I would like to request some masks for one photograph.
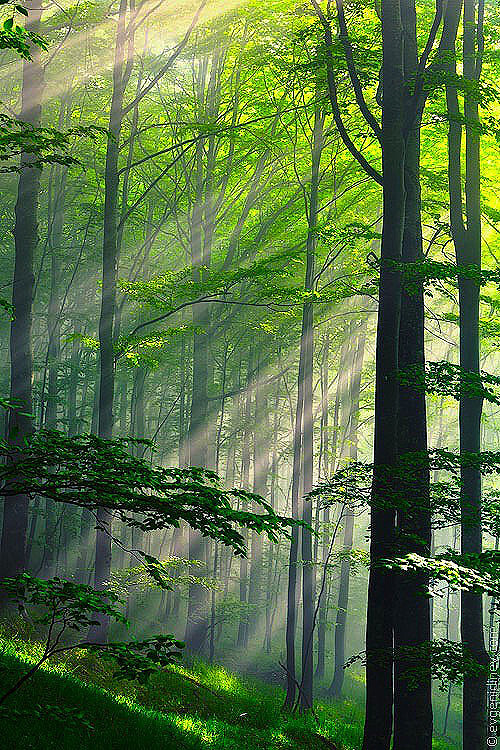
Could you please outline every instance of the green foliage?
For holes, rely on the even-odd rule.
[[[215,472],[203,468],[191,467],[183,469],[153,466],[143,459],[132,456],[128,449],[135,441],[128,439],[104,440],[93,435],[86,435],[70,438],[57,430],[44,430],[34,434],[20,449],[4,442],[0,444],[0,454],[10,459],[0,466],[0,476],[5,494],[14,495],[21,492],[91,509],[102,507],[109,508],[125,523],[148,531],[178,525],[183,521],[203,534],[232,547],[236,554],[244,555],[246,551],[245,539],[238,526],[266,533],[270,539],[277,540],[280,534],[297,522],[275,513],[271,506],[259,496],[240,489],[225,489]],[[232,507],[242,502],[253,503],[263,509],[261,515]]]
[[[27,606],[34,607],[34,622],[51,627],[51,635],[55,627],[77,631],[85,630],[95,623],[95,613],[103,614],[120,623],[127,623],[125,616],[114,606],[121,601],[112,591],[98,591],[88,586],[56,577],[48,580],[40,579],[26,572],[15,577],[3,579],[0,583],[2,588],[12,601],[16,602],[21,609]]]
[[[138,680],[141,684],[147,682],[151,675],[179,658],[184,644],[171,635],[159,635],[140,641],[99,643],[80,638],[75,642],[66,643],[68,632],[79,633],[85,632],[93,625],[100,625],[95,615],[102,615],[110,618],[117,623],[128,625],[128,621],[115,605],[120,600],[112,591],[102,590],[97,591],[88,586],[61,579],[57,577],[48,580],[40,579],[26,572],[13,577],[2,579],[0,585],[9,598],[16,602],[21,612],[27,607],[33,610],[33,622],[46,628],[46,641],[41,659],[5,693],[0,702],[9,697],[47,660],[56,655],[75,649],[83,649],[99,652],[103,658],[112,660],[115,667],[115,678],[120,679]]]
[[[48,720],[55,723],[55,727],[59,726],[71,731],[77,731],[86,730],[86,732],[93,732],[94,726],[84,712],[77,708],[66,706],[43,704],[37,704],[29,708],[13,708],[9,706],[0,706],[0,717],[3,721],[30,722],[37,719]]]
[[[159,560],[138,550],[136,554],[142,558],[145,564],[112,571],[110,581],[110,588],[121,596],[127,595],[132,588],[134,592],[145,591],[153,586],[171,590],[177,587],[185,588],[191,585],[199,585],[208,590],[220,590],[220,582],[216,579],[203,575],[195,575],[192,571],[197,568],[204,569],[204,563],[199,560],[191,560],[179,558],[168,558],[164,560]]]
[[[119,643],[111,643],[104,645],[93,645],[87,648],[98,651],[104,659],[111,659],[116,666],[114,676],[118,679],[136,680],[143,685],[148,679],[160,669],[165,667],[181,657],[180,649],[184,648],[184,642],[177,640],[173,635],[158,635],[141,641],[134,641]]]
[[[435,639],[429,644],[422,644],[421,650],[423,658],[430,657],[431,661],[433,678],[439,682],[439,690],[448,690],[448,683],[460,684],[466,676],[477,677],[488,672],[488,668],[477,662],[465,645],[444,639]],[[412,678],[418,680],[418,661],[419,653],[412,655],[418,658],[413,662],[416,664],[414,672],[409,671],[408,677],[410,682]]]
[[[318,701],[316,707],[319,725],[308,715],[289,716],[281,711],[284,694],[281,688],[235,675],[226,668],[197,661],[188,666],[174,663],[155,675],[144,685],[134,682],[118,682],[114,679],[112,664],[102,660],[99,655],[81,651],[72,651],[55,658],[49,670],[40,670],[22,692],[12,696],[12,708],[24,710],[27,705],[56,705],[75,714],[81,713],[94,727],[93,731],[82,731],[78,737],[78,750],[121,750],[125,736],[128,745],[139,750],[148,750],[152,747],[162,750],[205,750],[207,746],[222,750],[247,750],[250,744],[256,750],[316,750],[320,747],[336,746],[343,750],[359,750],[363,734],[363,711],[352,699],[334,703]],[[3,739],[11,747],[42,747],[46,750],[75,750],[75,724],[67,728],[42,713],[31,721],[5,718],[2,725]],[[39,657],[39,646],[16,629],[10,634],[0,633],[0,690]],[[458,745],[436,739],[433,750],[454,750]]]
[[[77,652],[54,663],[52,672],[39,672],[26,689],[30,701],[38,695],[51,704],[57,704],[82,714],[93,725],[93,731],[83,730],[78,738],[78,747],[84,750],[104,747],[118,750],[126,737],[127,745],[143,750],[153,747],[163,750],[203,750],[207,745],[222,750],[246,750],[250,742],[255,750],[311,750],[318,747],[337,747],[343,750],[356,750],[362,735],[362,712],[352,703],[318,705],[319,726],[308,716],[291,717],[282,713],[283,691],[279,688],[237,676],[226,669],[197,662],[189,667],[173,664],[155,675],[144,685],[134,682],[116,682],[110,669],[100,656]],[[16,745],[23,734],[30,734],[26,745],[43,738],[44,750],[74,748],[75,734],[73,726],[68,732],[59,724],[52,725],[43,714],[30,722],[5,721],[5,736]],[[0,665],[13,667],[13,658],[5,653],[0,655]],[[0,686],[5,671],[0,669]],[[24,651],[27,645],[17,641]]]
[[[396,654],[406,661],[404,675],[411,689],[417,687],[425,673],[425,665],[421,669],[419,665],[424,665],[426,660],[430,660],[432,677],[439,682],[439,690],[448,690],[449,683],[460,684],[466,676],[476,677],[488,672],[488,668],[476,661],[468,649],[460,643],[453,642],[445,639],[435,639],[416,647],[401,647],[396,650]]]
[[[403,667],[401,672],[410,690],[415,689],[426,676],[429,663],[431,670],[432,678],[439,682],[441,691],[447,689],[450,682],[456,684],[460,684],[466,676],[476,676],[487,673],[488,669],[485,665],[479,664],[469,650],[460,643],[437,638],[414,646],[401,646],[394,648],[393,653],[388,655],[386,650],[380,652],[376,657],[382,662],[394,659],[399,660]],[[357,663],[366,664],[366,652],[362,651],[354,655],[345,663],[344,668],[348,668]]]
[[[380,564],[389,569],[398,571],[407,574],[413,574],[424,571],[429,577],[432,582],[445,582],[453,588],[478,593],[486,593],[493,597],[500,597],[500,553],[492,550],[479,554],[471,555],[456,553],[452,549],[429,558],[413,553],[403,557],[382,561]]]
[[[500,404],[500,396],[496,394],[491,386],[500,387],[500,377],[484,372],[480,374],[465,371],[459,366],[446,361],[437,362],[427,362],[424,369],[419,366],[414,366],[398,372],[398,377],[401,384],[425,392],[451,396],[458,400],[462,396],[473,398],[480,398],[496,404]]]
[[[27,60],[31,60],[31,48],[33,45],[43,50],[47,50],[47,45],[44,39],[39,35],[26,28],[16,21],[16,12],[24,17],[28,16],[28,11],[22,5],[10,3],[9,0],[1,0],[0,6],[8,6],[13,8],[13,15],[8,17],[1,22],[0,29],[0,49],[13,51],[22,59]]]
[[[366,462],[352,462],[341,468],[327,481],[315,486],[308,496],[312,498],[321,498],[320,502],[323,506],[332,504],[341,503],[353,509],[366,507],[369,503],[372,481],[373,465]]]
[[[22,154],[29,154],[31,158],[27,162],[23,162],[23,167],[40,168],[47,164],[57,164],[69,166],[81,165],[81,161],[70,153],[72,146],[72,137],[84,137],[95,138],[97,133],[105,133],[105,129],[95,126],[78,126],[63,132],[51,127],[36,127],[28,123],[0,114],[0,161],[9,163],[7,165],[0,167],[0,173],[20,172],[22,168],[19,164],[11,162]]]

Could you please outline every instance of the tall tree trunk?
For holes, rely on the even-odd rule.
[[[343,546],[345,555],[342,560],[341,567],[335,635],[335,670],[329,693],[333,698],[337,699],[341,696],[344,679],[346,628],[347,613],[349,597],[350,569],[350,561],[349,557],[353,544],[354,522],[354,510],[348,507],[345,511],[344,534]],[[348,430],[349,454],[350,460],[357,462],[359,409],[360,390],[365,344],[365,323],[362,321],[360,328],[354,330],[357,335],[357,346],[353,362],[349,392],[350,413]],[[352,342],[353,337],[348,335]]]
[[[297,687],[296,678],[296,664],[295,643],[297,616],[297,572],[299,545],[299,526],[292,527],[288,569],[286,636],[286,692],[284,708],[291,711],[295,704]],[[303,404],[304,376],[304,356],[299,356],[298,389],[293,439],[293,457],[291,498],[292,512],[292,518],[300,519],[300,512],[299,508],[302,440]]]
[[[449,83],[446,93],[449,118],[448,147],[449,160],[448,167],[450,199],[450,220],[458,267],[471,266],[477,270],[481,269],[480,145],[480,131],[477,97],[467,89],[464,96],[464,118],[460,111],[457,88]],[[463,372],[480,376],[479,308],[480,288],[476,281],[459,273],[460,366]],[[460,491],[462,519],[461,532],[461,552],[468,554],[479,554],[482,548],[481,503],[481,476],[479,468],[462,466]],[[486,747],[487,703],[487,675],[465,675],[463,686],[463,750]],[[476,18],[476,1],[466,0],[463,5],[463,77],[473,85],[479,81],[481,73],[484,0],[480,0]],[[482,595],[465,591],[461,595],[461,641],[479,664],[487,666],[489,661],[484,642]],[[481,428],[482,398],[463,392],[460,397],[459,410],[460,454],[462,458],[481,452]],[[446,51],[450,54],[450,73],[456,73],[456,50],[454,42],[463,3],[455,0],[448,3],[445,21],[450,28],[449,35],[453,42]],[[465,222],[461,176],[462,121],[465,121]]]
[[[68,433],[70,437],[75,436],[80,430],[77,414],[77,399],[79,380],[81,356],[81,348],[80,343],[76,335],[74,335],[71,345],[70,364],[69,362],[70,369],[68,387],[67,417]]]
[[[38,241],[38,208],[40,184],[40,169],[32,166],[35,156],[25,152],[21,156],[21,170],[19,178],[14,227],[15,255],[12,294],[12,301],[14,316],[10,331],[10,379],[10,399],[16,406],[9,411],[8,442],[14,447],[22,446],[33,430],[32,417],[32,381],[33,369],[31,337],[32,321],[32,307],[34,288],[33,258]],[[26,568],[26,536],[28,520],[29,496],[22,494],[5,498],[0,549],[0,577],[13,576]],[[44,71],[41,64],[39,47],[32,45],[31,50],[32,59],[23,63],[21,120],[38,128],[41,120],[41,101],[44,82]],[[34,34],[39,32],[42,9],[39,3],[28,0],[25,5],[28,11],[27,25]]]
[[[213,663],[215,655],[215,639],[216,617],[216,590],[213,586],[211,593],[211,612],[210,623],[209,646],[209,659],[210,663]],[[213,579],[216,580],[218,568],[219,548],[217,540],[214,544],[213,572]]]
[[[303,521],[312,527],[312,501],[306,496],[311,492],[313,485],[313,445],[314,441],[313,396],[313,356],[314,352],[313,305],[311,301],[304,305],[301,344],[301,355],[304,360],[303,374],[304,375],[302,429],[303,492],[305,498],[303,505]],[[301,691],[299,704],[302,711],[312,710],[313,705],[313,634],[314,612],[314,571],[312,553],[312,534],[310,528],[303,528],[302,533],[303,590],[302,668]],[[306,261],[305,290],[310,293],[314,288],[314,271],[318,209],[319,174],[323,140],[323,128],[325,115],[317,107],[315,111],[311,157],[311,179],[308,211],[308,232],[306,246]]]
[[[395,576],[394,640],[395,652],[394,675],[394,750],[431,750],[433,727],[431,692],[431,666],[428,648],[431,640],[430,623],[430,599],[421,593],[428,587],[428,576],[424,573],[413,574],[403,573]],[[401,488],[405,498],[405,508],[397,510],[397,548],[400,555],[416,553],[426,557],[430,555],[431,531],[430,504],[430,477],[428,468],[422,467],[405,473],[406,478]],[[412,117],[412,105],[408,96],[407,105],[412,120],[406,143],[405,164],[405,219],[402,252],[402,262],[413,264],[423,261],[421,213],[420,167],[420,136],[422,108]],[[419,282],[417,290],[402,289],[401,314],[399,337],[399,369],[416,368],[423,370],[425,364],[424,339],[424,306],[423,283]],[[427,451],[427,426],[425,393],[420,389],[402,385],[399,389],[398,451],[403,463],[407,454]],[[405,77],[408,82],[414,79],[418,69],[417,20],[414,0],[401,0],[401,7],[405,39],[404,48]],[[418,668],[418,685],[409,684],[407,673]]]
[[[325,568],[328,563],[328,559],[330,543],[330,508],[326,503],[323,514],[323,521],[325,529],[323,534],[322,555],[322,565],[325,582],[324,589],[320,594],[320,598],[318,614],[318,657],[316,675],[318,679],[324,678],[325,666],[326,632],[328,616],[329,581],[327,572]],[[340,398],[343,385],[343,374],[345,370],[345,362],[347,354],[347,339],[344,339],[341,347],[338,370],[338,377],[334,408],[332,431],[332,446],[331,450],[332,456],[330,460],[328,447],[329,443],[328,436],[328,402],[324,400],[323,407],[324,414],[323,419],[325,433],[323,451],[324,475],[325,479],[335,471],[336,466],[339,423]],[[323,399],[328,396],[328,356],[326,355],[324,372],[325,382],[323,386]]]
[[[52,194],[52,213],[49,217],[49,244],[51,260],[50,291],[48,313],[48,342],[47,357],[48,383],[45,416],[45,426],[50,429],[58,429],[59,372],[61,351],[60,341],[61,333],[61,314],[59,257],[61,250],[64,216],[64,198],[67,172],[67,168],[54,169],[51,181],[53,189]],[[56,534],[58,526],[66,531],[68,518],[73,512],[64,512],[64,507],[52,500],[45,499],[45,541],[44,550],[45,560],[42,574],[47,577],[51,576],[61,548],[57,541],[58,537],[65,538],[66,534]],[[63,98],[61,102],[58,123],[59,130],[63,127],[67,101]]]
[[[207,425],[208,381],[209,369],[208,358],[210,314],[207,303],[200,303],[193,306],[193,323],[195,330],[193,338],[192,392],[189,431],[189,459],[192,466],[207,467]],[[197,170],[197,189],[193,213],[191,233],[192,268],[193,281],[198,284],[201,280],[202,268],[209,259],[205,256],[203,238],[203,182],[202,169],[203,147],[200,141],[196,154]],[[206,593],[200,584],[190,584],[185,639],[188,647],[192,652],[200,653],[204,645],[207,633],[206,609],[207,601]],[[199,532],[189,529],[189,559],[206,562],[207,555],[206,542]],[[193,569],[193,575],[200,575],[200,568]]]
[[[391,573],[379,565],[380,560],[391,556],[394,551],[395,511],[386,504],[390,491],[387,469],[396,463],[398,384],[397,376],[400,309],[400,270],[405,210],[404,164],[405,151],[404,132],[404,109],[403,32],[399,0],[382,0],[383,78],[382,131],[383,201],[383,221],[376,354],[376,376],[374,450],[374,473],[371,504],[370,574],[369,580],[366,637],[366,708],[363,750],[389,750],[392,730],[393,682],[392,654],[393,650],[393,585]]]
[[[466,218],[466,241],[463,246],[456,244],[457,265],[481,267],[480,128],[477,97],[472,93],[466,93],[464,103],[466,143],[465,149],[466,163],[465,194]],[[460,355],[460,365],[463,371],[480,377],[480,356],[479,311],[480,287],[475,281],[459,275]],[[483,673],[477,676],[465,675],[463,687],[463,750],[485,747],[487,728],[487,674]],[[480,554],[482,550],[481,499],[481,476],[480,469],[461,467],[461,510],[462,514],[461,551],[465,554]],[[482,595],[463,591],[461,597],[461,635],[463,645],[471,652],[478,663],[486,667],[489,661],[484,642]],[[481,449],[481,427],[482,399],[462,394],[459,406],[460,456],[479,453]],[[466,80],[473,82],[479,81],[481,66],[481,53],[476,42],[476,32],[478,21],[476,17],[476,1],[464,0],[463,69]],[[484,13],[484,0],[479,5]]]
[[[119,178],[118,167],[120,140],[123,116],[122,111],[126,80],[125,64],[128,44],[126,25],[127,0],[121,0],[119,8],[113,71],[113,89],[109,121],[109,137],[107,143],[105,173],[104,222],[101,306],[99,322],[99,387],[98,434],[100,438],[108,439],[112,438],[113,426],[114,376],[114,324],[116,309],[116,291],[118,256],[117,233],[118,200]],[[108,509],[98,508],[97,513],[94,584],[96,589],[104,589],[108,583],[111,570],[111,515]],[[108,638],[109,618],[97,614],[95,618],[100,624],[90,628],[89,639],[94,642],[104,642]]]
[[[272,605],[274,596],[273,585],[273,573],[275,545],[269,540],[268,551],[266,593],[265,629],[264,646],[266,653],[271,653],[272,641]],[[277,380],[274,399],[273,420],[273,428],[271,469],[270,502],[272,508],[275,509],[276,505],[276,491],[278,464],[278,438],[279,416],[280,390],[280,381]]]

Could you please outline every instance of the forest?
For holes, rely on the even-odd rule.
[[[500,137],[500,3],[491,0],[0,0],[0,746],[14,750],[203,750],[483,750],[500,745],[500,374],[500,258],[498,172]]]

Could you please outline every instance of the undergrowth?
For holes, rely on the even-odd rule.
[[[114,679],[111,666],[94,655],[81,652],[71,652],[59,661],[48,664],[5,703],[0,713],[1,734],[3,747],[22,750],[115,750],[129,748],[136,750],[269,750],[337,748],[341,750],[359,750],[362,738],[362,714],[358,706],[348,700],[337,704],[318,703],[315,708],[317,717],[282,713],[283,690],[254,680],[240,678],[220,666],[212,666],[200,661],[189,665],[173,665],[154,677],[145,685]],[[41,655],[41,645],[26,632],[4,629],[0,633],[0,689],[2,693]],[[434,750],[447,750],[456,747],[443,740],[436,740]]]

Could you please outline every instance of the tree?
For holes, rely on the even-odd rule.
[[[479,2],[476,16],[476,2],[450,2],[446,10],[445,21],[450,40],[446,50],[449,54],[448,70],[451,74],[451,82],[446,87],[446,99],[449,124],[448,137],[448,169],[451,231],[455,248],[457,267],[481,271],[480,129],[477,87],[481,76],[484,41],[484,2]],[[460,363],[461,371],[480,377],[479,348],[479,311],[480,287],[477,281],[459,271]],[[482,549],[481,500],[481,475],[479,467],[462,465],[461,474],[461,506],[462,512],[461,549],[464,554],[480,554]],[[463,750],[486,746],[486,673],[465,676],[463,690]],[[470,649],[479,664],[487,665],[489,660],[485,649],[483,629],[483,607],[481,594],[463,591],[461,597],[461,632],[463,644]],[[480,394],[469,394],[464,391],[459,399],[460,455],[477,454],[481,451],[481,417],[483,400]],[[455,40],[463,6],[463,72],[465,88],[463,118],[460,109],[456,82],[457,76]],[[463,199],[461,165],[463,121],[465,125],[465,200]]]
[[[42,580],[24,572],[12,578],[2,579],[1,583],[8,596],[20,609],[33,608],[35,622],[46,629],[46,640],[41,657],[0,697],[0,706],[36,673],[44,663],[56,655],[77,649],[97,652],[116,663],[116,677],[136,680],[145,683],[152,673],[179,659],[184,644],[170,635],[161,635],[141,641],[133,640],[126,643],[95,643],[82,638],[68,643],[68,636],[87,630],[93,623],[97,613],[111,617],[116,623],[129,624],[116,605],[121,601],[112,591],[96,591],[90,587],[57,578]]]
[[[33,369],[31,337],[34,278],[33,259],[38,240],[38,207],[40,183],[40,169],[33,153],[22,151],[15,212],[15,263],[12,284],[12,320],[10,338],[10,397],[13,408],[9,410],[8,430],[9,440],[12,446],[22,446],[33,429],[32,421],[33,417],[32,386]],[[24,493],[5,498],[0,549],[0,576],[7,577],[22,572],[26,565],[25,554],[29,499]],[[41,119],[41,101],[44,77],[40,46],[36,44],[29,44],[23,64],[22,102],[20,119],[33,128],[39,128]],[[28,1],[28,34],[38,34],[42,12],[41,7]]]

